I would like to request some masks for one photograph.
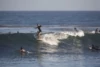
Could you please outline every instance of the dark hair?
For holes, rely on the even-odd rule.
[[[19,49],[24,49],[22,47]]]

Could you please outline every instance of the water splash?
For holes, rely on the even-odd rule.
[[[55,33],[47,33],[42,35],[41,40],[46,43],[52,45],[58,45],[60,42],[60,40],[65,39],[67,39],[69,35],[70,36],[74,36],[77,37],[75,36],[83,37],[84,36],[84,32],[81,30],[77,31],[79,32],[73,31],[66,31]]]
[[[53,45],[58,45],[59,41],[55,36],[54,34],[44,34],[42,38],[42,41],[48,44]]]

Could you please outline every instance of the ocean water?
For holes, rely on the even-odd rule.
[[[47,12],[45,11],[39,12],[41,11],[22,12],[24,11],[18,12],[13,12],[9,11],[7,12],[4,11],[0,12],[0,67],[57,67],[55,66],[60,67],[100,67],[100,51],[92,50],[89,49],[89,45],[90,47],[93,43],[96,46],[100,47],[100,34],[98,33],[95,34],[95,30],[96,28],[100,29],[100,12],[98,11],[56,11],[52,12],[48,11]],[[35,28],[37,23],[41,24],[42,26],[41,40],[37,40],[36,35],[36,34],[38,30]],[[20,53],[20,47],[22,47],[28,52],[24,53]],[[77,32],[75,29],[73,28],[77,28]]]
[[[100,25],[99,21],[100,23],[100,12],[98,11],[1,11],[0,14],[0,25],[7,25],[5,24],[10,25],[25,25],[23,26],[27,25],[26,26],[30,25],[28,26],[36,25],[38,23],[45,25],[69,25],[67,26],[72,25],[87,26],[98,26]]]

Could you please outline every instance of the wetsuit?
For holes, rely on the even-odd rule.
[[[39,31],[39,32],[43,32],[41,30],[41,26],[42,25],[38,26],[37,27]]]
[[[39,36],[40,36],[40,32],[42,32],[41,27],[41,25],[37,25],[38,30],[39,30],[37,34]]]
[[[95,33],[98,33],[98,28],[96,28]]]
[[[75,31],[78,32],[77,28],[74,28]]]

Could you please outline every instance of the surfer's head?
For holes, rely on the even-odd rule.
[[[21,47],[20,49],[22,50],[24,48]]]
[[[22,46],[20,49],[21,54],[22,53],[26,52],[24,48]]]

